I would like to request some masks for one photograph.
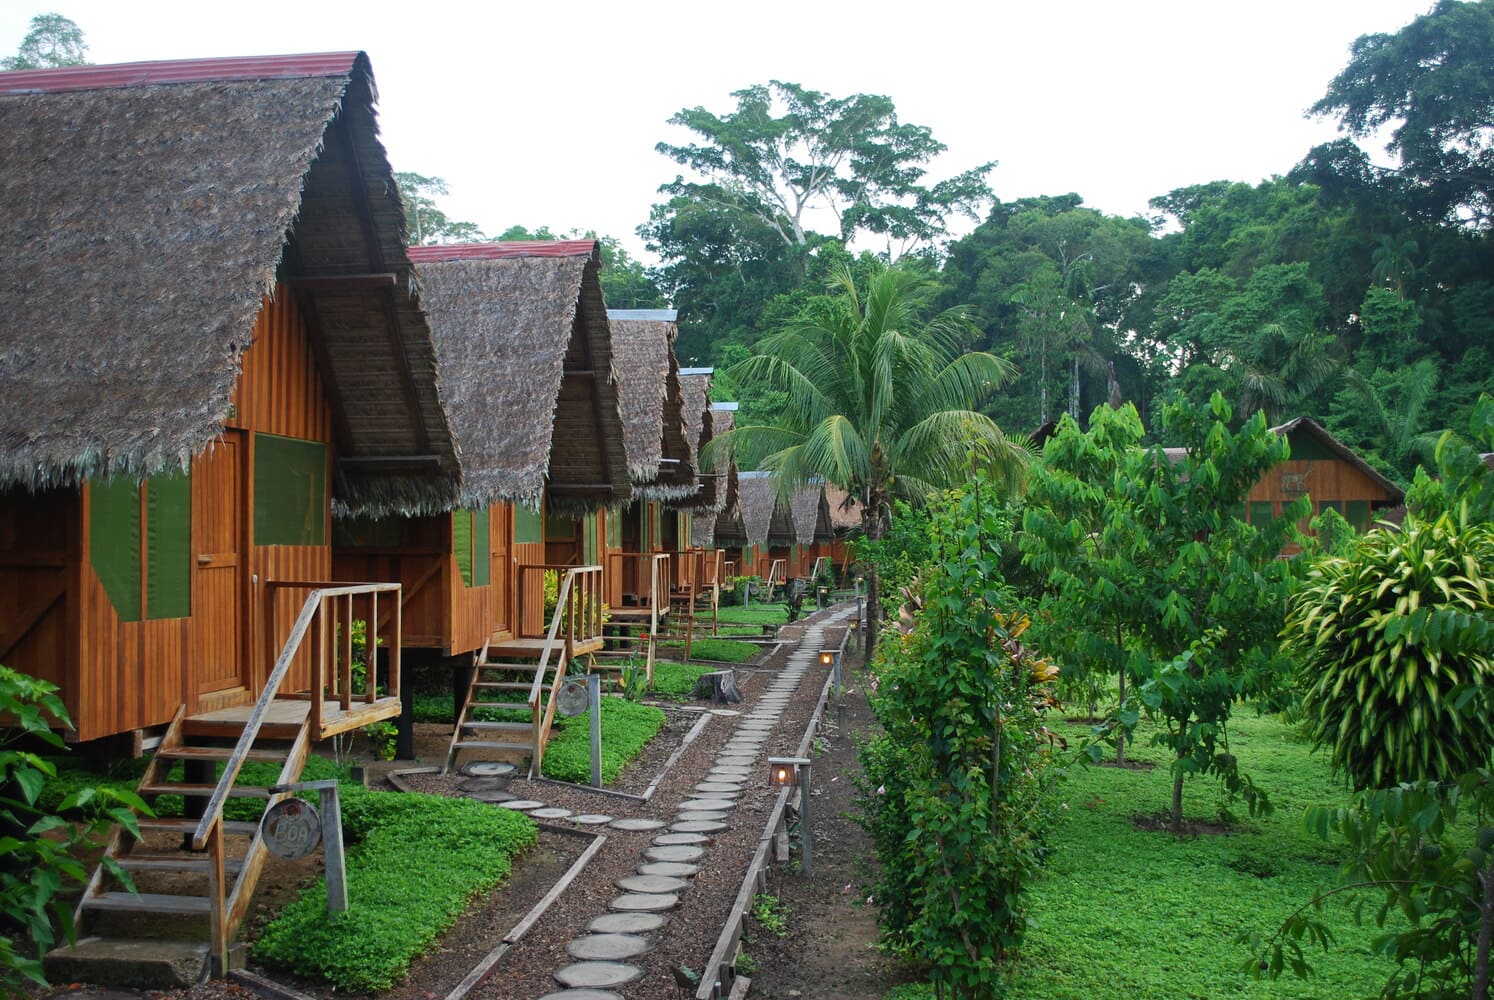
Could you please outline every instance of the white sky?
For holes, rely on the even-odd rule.
[[[383,135],[394,168],[443,177],[452,191],[442,208],[495,234],[512,224],[589,229],[619,237],[637,255],[643,247],[633,232],[678,168],[652,148],[658,140],[684,141],[688,134],[664,123],[678,109],[699,104],[721,114],[734,107],[731,91],[777,78],[841,96],[859,92],[890,95],[904,121],[928,126],[950,149],[929,171],[933,180],[994,158],[993,189],[1000,199],[1078,191],[1091,206],[1125,216],[1146,211],[1147,199],[1177,187],[1219,179],[1254,182],[1289,169],[1312,145],[1335,136],[1335,124],[1301,117],[1347,60],[1350,42],[1363,33],[1396,30],[1431,6],[1431,0],[1018,0],[887,2],[742,0],[730,5],[707,0],[404,2],[89,0],[0,0],[0,54],[14,53],[34,14],[55,10],[80,24],[94,63],[360,49],[369,53],[380,90]]]

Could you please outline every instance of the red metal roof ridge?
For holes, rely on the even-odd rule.
[[[480,259],[511,259],[541,257],[566,257],[589,256],[597,251],[597,241],[592,239],[547,241],[504,241],[484,243],[451,244],[434,246],[422,245],[408,247],[409,258],[414,264]]]
[[[343,76],[351,72],[361,52],[346,51],[270,56],[234,57],[155,61],[68,67],[0,73],[0,95],[122,88],[165,84],[266,79],[290,79]]]

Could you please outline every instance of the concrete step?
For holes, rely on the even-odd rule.
[[[52,949],[44,958],[45,975],[54,983],[83,982],[106,983],[112,986],[154,990],[167,990],[193,986],[206,980],[210,967],[210,946],[203,942],[84,937],[74,945]]]

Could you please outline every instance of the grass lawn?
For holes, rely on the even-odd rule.
[[[754,644],[726,638],[705,637],[693,639],[691,653],[692,660],[704,660],[733,663],[745,663],[755,658],[762,651],[762,647]],[[675,651],[682,652],[684,644],[682,640],[659,642],[660,656],[673,656]]]
[[[1338,885],[1342,847],[1321,841],[1303,829],[1304,808],[1344,800],[1344,789],[1330,778],[1326,758],[1309,754],[1309,745],[1294,741],[1287,726],[1243,710],[1230,727],[1232,747],[1245,771],[1267,790],[1277,811],[1264,819],[1243,818],[1230,834],[1180,838],[1136,829],[1132,816],[1157,814],[1167,807],[1171,788],[1164,749],[1137,745],[1127,756],[1157,763],[1151,771],[1076,766],[1059,790],[1069,808],[1055,838],[1047,876],[1032,890],[1032,923],[1013,973],[1011,1000],[1088,1000],[1113,997],[1222,998],[1315,998],[1330,1000],[1376,996],[1393,965],[1368,953],[1376,928],[1355,928],[1347,899],[1332,900],[1324,910],[1339,939],[1331,953],[1309,952],[1316,974],[1312,979],[1253,980],[1241,970],[1251,955],[1234,937],[1244,928],[1269,934],[1319,887]],[[1185,814],[1189,819],[1214,820],[1218,803],[1215,781],[1191,780],[1185,787]],[[1059,721],[1052,727],[1076,740],[1087,730]],[[906,987],[895,993],[898,1000],[934,995]]]
[[[760,626],[764,624],[780,625],[788,622],[787,606],[783,602],[765,603],[755,602],[745,607],[738,603],[729,603],[724,599],[718,609],[718,623],[725,625],[747,625]]]
[[[714,670],[714,666],[665,660],[656,660],[654,670],[654,685],[651,696],[669,700],[686,700],[698,677]]]

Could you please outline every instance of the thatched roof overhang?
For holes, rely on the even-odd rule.
[[[739,473],[740,508],[747,543],[755,545],[785,546],[795,544],[796,538],[788,502],[780,500],[777,491],[777,482],[772,473],[764,471]]]
[[[719,512],[735,517],[740,517],[739,471],[734,460],[728,460],[725,468],[716,470],[721,477],[717,487],[719,498]],[[712,437],[722,435],[734,429],[735,415],[738,403],[716,403],[711,406]]]
[[[620,400],[629,471],[637,498],[670,502],[693,496],[697,486],[696,473],[687,442],[678,364],[671,345],[677,330],[674,310],[608,310],[608,318],[616,355],[620,386]]]
[[[722,477],[703,467],[699,455],[713,435],[714,424],[709,398],[709,388],[713,369],[682,369],[680,376],[686,444],[689,448],[691,465],[697,469],[697,487],[694,494],[668,504],[673,508],[691,513],[718,512],[725,498],[725,491],[718,488]]]
[[[817,541],[828,540],[831,534],[828,508],[823,483],[810,483],[795,491],[789,503],[792,527],[795,540],[803,546]]]
[[[595,240],[541,242],[532,241],[411,248],[443,375],[443,394],[453,432],[462,450],[463,505],[476,507],[500,500],[574,513],[627,501],[631,494],[611,339],[599,279],[600,255]]]
[[[90,476],[145,475],[185,466],[222,434],[261,300],[282,282],[298,299],[333,415],[335,434],[334,509],[343,514],[442,510],[455,502],[458,483],[455,450],[438,395],[434,355],[404,248],[404,214],[378,134],[372,71],[366,55],[352,53],[101,66],[0,74],[1,245],[8,247],[8,279],[0,289],[0,386],[9,405],[0,410],[0,488],[76,485]]]
[[[716,546],[716,525],[719,517],[716,513],[707,511],[696,514],[692,517],[691,526],[691,544],[696,547],[709,548]]]

